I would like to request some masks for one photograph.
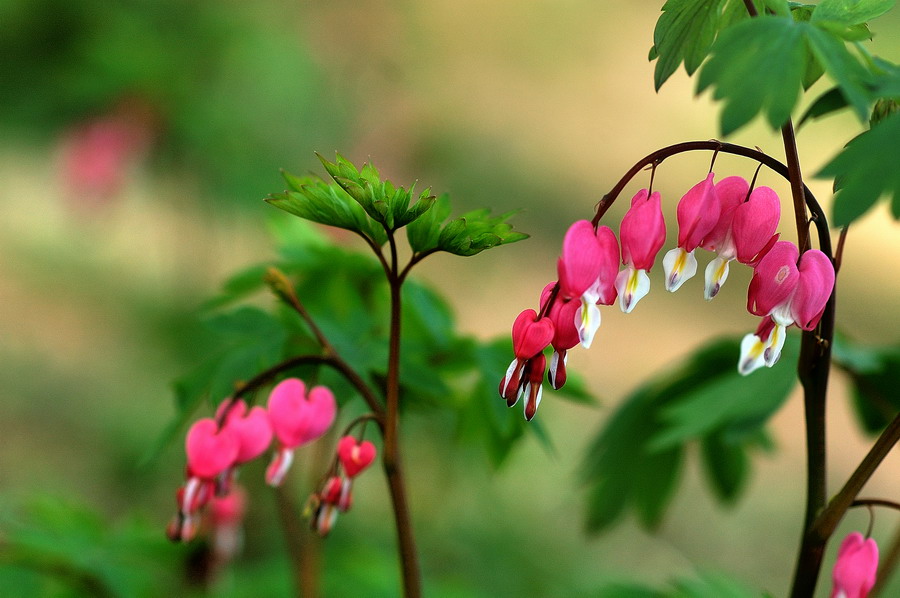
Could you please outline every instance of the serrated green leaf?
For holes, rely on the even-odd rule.
[[[851,26],[865,23],[889,11],[895,5],[895,0],[822,0],[816,7],[811,20],[814,23],[834,23],[844,26]]]
[[[654,75],[655,85],[657,92],[683,61],[689,75],[693,74],[706,57],[715,38],[723,0],[667,0],[662,9],[663,13],[660,17],[654,31],[654,47],[658,57]]]
[[[841,179],[842,185],[835,198],[833,209],[834,226],[846,226],[869,210],[882,195],[892,198],[895,217],[900,217],[900,169],[898,162],[897,144],[900,137],[900,113],[895,113],[854,139],[815,176],[819,178],[835,177]]]
[[[820,95],[809,107],[797,123],[798,130],[809,119],[816,120],[824,116],[840,110],[848,106],[846,99],[839,88],[835,87]]]
[[[516,212],[509,212],[496,216],[491,216],[488,209],[480,209],[468,213],[447,223],[440,233],[438,240],[438,249],[454,254],[464,256],[471,256],[493,247],[511,243],[526,239],[528,235],[514,231],[506,221]]]
[[[848,103],[854,110],[862,122],[867,122],[869,115],[869,105],[871,101],[871,96],[868,90],[873,83],[873,79],[869,72],[847,49],[844,42],[825,32],[815,27],[809,27],[807,31],[807,37],[810,49],[818,61],[836,82]]]
[[[760,112],[764,112],[772,128],[780,128],[788,119],[797,101],[806,64],[804,23],[795,23],[791,17],[761,16],[740,23],[722,32],[711,49],[710,57],[700,72],[697,94],[710,87],[714,87],[713,98],[725,101],[721,119],[721,129],[725,136],[747,123]]]
[[[411,249],[415,252],[420,253],[437,249],[443,223],[449,215],[451,210],[449,197],[446,193],[435,200],[434,206],[422,216],[410,223],[407,227],[407,236]]]

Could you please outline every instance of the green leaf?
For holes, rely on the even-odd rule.
[[[603,586],[600,590],[596,598],[666,598],[666,594],[662,592],[637,584],[615,583]]]
[[[900,346],[872,347],[853,342],[843,337],[835,338],[833,361],[849,376],[852,386],[852,394],[853,404],[862,425],[866,432],[874,435],[884,429],[900,410],[900,395],[897,391],[900,386]]]
[[[407,237],[412,250],[419,253],[433,250],[438,248],[442,225],[450,213],[451,208],[448,194],[442,194],[435,202],[433,207],[421,217],[410,223],[407,227]]]
[[[846,99],[839,88],[835,87],[820,95],[809,107],[797,123],[798,130],[808,119],[816,120],[826,115],[840,110],[849,106]]]
[[[438,243],[438,249],[452,254],[464,256],[471,256],[493,247],[511,243],[526,239],[528,235],[514,231],[507,220],[517,212],[513,211],[496,216],[492,216],[487,208],[466,213],[462,217],[452,220],[444,227],[439,236]]]
[[[760,112],[764,112],[770,125],[778,129],[788,120],[797,101],[806,64],[806,52],[804,34],[805,24],[794,22],[792,18],[766,15],[744,21],[721,33],[712,48],[710,57],[700,72],[697,94],[710,87],[714,87],[713,98],[725,101],[721,119],[721,129],[725,136],[747,123]]]
[[[900,219],[900,169],[897,157],[898,140],[900,136],[900,113],[894,113],[854,139],[815,176],[819,178],[837,177],[843,182],[835,198],[833,217],[835,226],[846,226],[861,216],[872,207],[881,196],[891,197],[894,217]]]
[[[712,571],[701,571],[696,578],[682,578],[675,582],[676,591],[670,596],[674,598],[759,598],[759,592],[750,589],[742,583],[725,574]]]
[[[734,341],[721,342],[722,353],[731,355],[728,367],[722,367],[721,358],[708,359],[706,363],[695,362],[694,381],[689,391],[681,393],[661,414],[661,425],[654,437],[650,447],[657,450],[668,450],[689,440],[702,438],[719,429],[738,429],[742,431],[745,424],[753,424],[750,429],[760,427],[781,406],[796,383],[796,363],[799,353],[799,337],[789,334],[783,349],[780,362],[773,367],[759,370],[748,376],[741,376],[736,368],[739,345]]]
[[[706,57],[715,38],[720,11],[724,0],[667,0],[662,9],[663,13],[660,17],[654,31],[654,46],[657,59],[654,75],[655,85],[657,92],[683,61],[689,75],[693,74]]]
[[[319,180],[290,178],[289,183],[292,188],[297,187],[294,191],[270,194],[264,201],[289,213],[311,221],[352,231],[368,237],[381,246],[386,240],[386,235],[380,226],[372,226],[360,204],[355,201],[337,184],[329,184]]]
[[[317,154],[328,172],[334,179],[363,209],[370,217],[390,231],[396,230],[414,221],[430,210],[435,200],[428,189],[420,194],[414,204],[410,205],[414,192],[414,184],[408,189],[396,186],[388,180],[382,181],[376,168],[370,164],[365,164],[360,172],[347,160],[338,154],[335,163],[331,163],[323,157]]]
[[[869,105],[871,101],[869,90],[873,83],[872,76],[847,49],[844,42],[826,32],[811,26],[807,31],[807,37],[810,49],[818,61],[838,84],[842,94],[862,122],[867,122],[869,115]]]
[[[895,0],[822,0],[815,8],[811,21],[816,24],[823,23],[832,23],[847,27],[865,23],[889,11],[895,5]]]
[[[749,465],[746,451],[742,445],[726,441],[724,435],[717,433],[704,437],[701,444],[701,452],[703,465],[712,488],[721,502],[730,503],[735,502],[746,484],[749,471]]]

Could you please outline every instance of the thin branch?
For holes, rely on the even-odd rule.
[[[674,155],[694,151],[713,151],[742,156],[760,162],[785,179],[790,181],[789,168],[778,160],[756,149],[715,140],[693,141],[676,144],[662,148],[646,156],[633,165],[608,193],[598,202],[595,215],[591,223],[596,227],[604,215],[631,180],[641,172],[644,167],[659,163]],[[813,215],[819,242],[819,248],[831,258],[832,252],[827,217],[809,188],[804,185],[803,190],[805,204]]]
[[[435,248],[421,252],[415,253],[410,260],[410,261],[401,272],[399,276],[399,281],[402,283],[406,278],[413,266],[420,262],[425,258],[441,250],[437,248]]]
[[[849,508],[853,508],[861,506],[871,507],[872,506],[878,506],[890,508],[900,511],[900,503],[893,501],[883,499],[865,498],[853,500]]]
[[[253,393],[260,388],[271,382],[280,374],[304,365],[326,365],[343,375],[345,379],[352,384],[360,394],[369,407],[378,417],[377,421],[382,425],[381,418],[383,413],[383,409],[371,389],[359,375],[344,361],[338,355],[299,355],[286,360],[258,374],[242,385],[230,396],[225,400],[230,402],[220,413],[216,423],[220,425],[224,422],[228,414],[238,400]]]
[[[848,233],[849,225],[841,228],[834,260],[835,275],[841,269],[843,253],[846,239]]]
[[[900,439],[900,414],[898,414],[884,430],[857,468],[841,489],[828,503],[824,509],[815,520],[810,531],[824,541],[829,538],[848,509],[852,505],[861,489],[867,482],[880,464],[890,451]]]
[[[798,246],[801,254],[810,248],[808,221],[804,199],[804,186],[801,173],[795,135],[792,122],[789,118],[782,128],[782,135],[789,174],[788,178],[791,184],[796,226],[798,237]]]

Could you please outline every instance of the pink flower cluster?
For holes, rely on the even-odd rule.
[[[755,269],[749,290],[748,311],[763,318],[756,333],[745,337],[738,369],[744,375],[763,365],[772,367],[780,355],[786,327],[795,324],[807,331],[817,326],[834,285],[834,268],[827,256],[816,249],[801,254],[794,244],[778,240],[777,228],[780,218],[780,202],[776,193],[768,187],[753,188],[743,177],[731,176],[714,183],[713,172],[689,190],[677,205],[678,244],[662,258],[666,289],[673,293],[697,272],[696,248],[702,248],[716,254],[705,270],[704,296],[708,301],[717,296],[729,274],[729,263],[736,260]],[[542,381],[548,364],[543,350],[552,345],[548,379],[554,390],[565,385],[567,352],[579,344],[589,349],[600,323],[600,305],[612,305],[617,300],[622,311],[629,314],[650,289],[649,273],[667,237],[659,193],[641,189],[633,198],[619,228],[620,245],[611,229],[582,220],[574,223],[566,233],[557,267],[558,281],[547,284],[542,293],[539,313],[529,308],[518,314],[512,329],[514,357],[498,389],[511,408],[523,396],[527,421],[534,417],[542,396]]]
[[[275,487],[280,484],[290,465],[296,448],[315,440],[324,434],[333,423],[337,411],[334,397],[329,389],[318,385],[307,392],[304,382],[292,377],[281,382],[271,391],[266,409],[260,406],[249,408],[243,400],[225,401],[220,405],[216,419],[205,418],[193,423],[187,434],[185,448],[187,456],[186,481],[176,494],[178,513],[166,532],[171,539],[188,541],[196,535],[199,514],[209,502],[232,495],[237,467],[262,455],[276,439],[277,448],[266,473],[267,482]]]
[[[311,519],[311,527],[322,537],[326,536],[332,529],[338,514],[347,512],[352,504],[352,482],[354,478],[371,465],[376,456],[376,448],[370,441],[361,441],[350,435],[341,438],[338,444],[337,451],[338,460],[343,471],[342,475],[335,471],[333,475],[328,477],[320,491],[312,496],[310,501]]]

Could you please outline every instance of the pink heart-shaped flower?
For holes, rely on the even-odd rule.
[[[352,436],[345,436],[339,441],[338,446],[337,453],[347,477],[353,478],[365,469],[374,461],[376,454],[376,447],[369,441],[358,442],[356,438]]]
[[[247,406],[244,400],[240,400],[230,408],[224,425],[237,434],[240,444],[238,454],[235,461],[239,464],[252,460],[264,452],[271,443],[273,433],[268,414],[264,408],[256,406],[247,411]],[[217,416],[229,405],[229,401],[224,401],[219,408]]]
[[[188,468],[193,476],[207,479],[215,477],[233,465],[238,454],[240,442],[236,433],[227,427],[220,429],[215,420],[207,417],[194,423],[189,430],[186,439],[185,447],[187,456]]]
[[[333,394],[328,388],[320,386],[312,389],[307,396],[305,385],[300,379],[291,378],[283,381],[274,388],[268,400],[268,413],[274,434],[285,448],[294,448],[310,442],[320,437],[333,423],[336,413],[336,404]]]

